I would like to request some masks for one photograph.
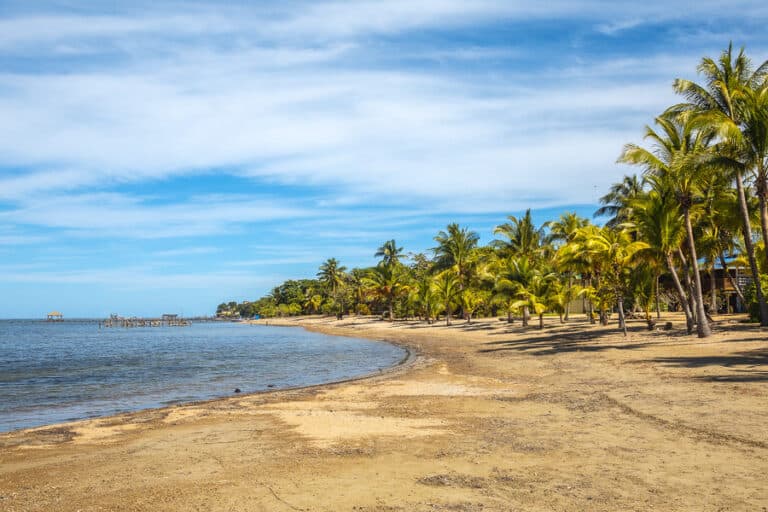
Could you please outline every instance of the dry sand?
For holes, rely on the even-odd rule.
[[[638,321],[626,340],[617,331],[576,321],[563,326],[553,324],[541,332],[492,319],[449,327],[412,322],[388,323],[369,318],[341,320],[306,318],[282,322],[332,333],[370,337],[406,345],[421,355],[407,367],[368,379],[304,389],[244,396],[29,430],[0,435],[0,510],[91,511],[121,510],[226,511],[305,511],[675,510],[710,511],[768,511],[768,331],[727,318],[719,320],[715,336],[704,341],[676,332],[646,332]]]

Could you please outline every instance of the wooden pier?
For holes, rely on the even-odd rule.
[[[190,321],[180,317],[175,314],[165,314],[158,318],[128,317],[130,318],[121,317],[116,315],[112,315],[107,319],[99,321],[99,328],[127,328],[150,327],[182,327],[191,325]]]

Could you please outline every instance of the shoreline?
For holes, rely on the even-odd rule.
[[[614,327],[591,326],[578,318],[562,326],[552,319],[543,331],[491,319],[430,326],[418,321],[387,322],[355,317],[339,320],[317,317],[290,318],[278,323],[336,335],[358,337],[397,344],[418,353],[407,366],[396,366],[389,373],[299,389],[261,392],[83,422],[75,428],[61,426],[22,436],[0,435],[0,495],[9,510],[267,510],[357,511],[520,510],[753,510],[768,506],[763,476],[768,470],[768,339],[763,328],[738,323],[739,317],[719,317],[715,337],[704,342],[683,335],[681,319],[667,314],[678,330],[647,332],[642,321],[631,321],[628,339]]]
[[[151,413],[162,412],[167,409],[189,406],[205,406],[219,401],[251,396],[288,391],[320,389],[324,387],[353,382],[382,376],[399,371],[406,371],[408,367],[416,363],[420,355],[411,347],[406,344],[402,344],[371,338],[363,338],[369,341],[385,343],[397,346],[405,351],[405,356],[393,365],[374,371],[351,377],[314,384],[292,386],[246,392],[225,396],[169,404],[156,407],[143,408],[135,410],[75,419],[69,421],[57,422],[36,426],[26,427],[5,431],[0,431],[0,443],[5,435],[21,434],[43,430],[72,427],[84,422],[116,420],[128,416],[133,416],[144,412]],[[303,329],[307,331],[330,335],[354,338],[356,336],[335,334],[318,329],[314,329],[304,326],[287,323],[271,324],[260,320],[239,322],[245,325],[260,325]]]

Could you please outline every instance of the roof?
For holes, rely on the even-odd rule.
[[[61,313],[57,311],[53,311],[53,312],[48,313],[48,316],[63,316],[62,313]]]

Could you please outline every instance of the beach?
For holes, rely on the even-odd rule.
[[[367,378],[305,388],[247,395],[0,434],[0,511],[179,510],[459,511],[516,510],[768,510],[768,345],[766,331],[735,316],[717,317],[713,336],[704,340],[683,334],[683,317],[665,315],[674,325],[673,331],[646,331],[642,320],[630,320],[628,338],[612,326],[589,325],[582,316],[563,324],[548,316],[543,330],[493,318],[444,325],[413,321],[386,322],[370,317],[269,319],[269,325],[300,326],[325,333],[387,341],[406,347],[415,355],[403,365]]]

